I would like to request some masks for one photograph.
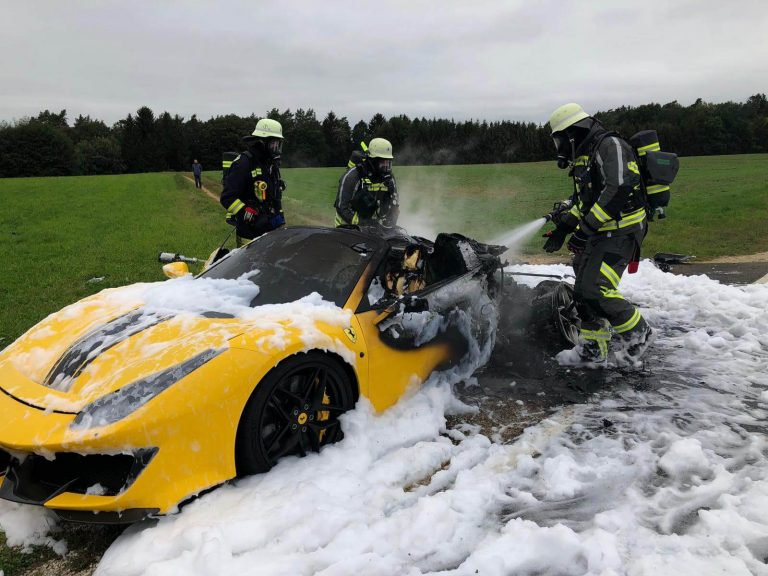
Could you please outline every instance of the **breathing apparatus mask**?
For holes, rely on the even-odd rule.
[[[552,136],[557,152],[557,164],[560,169],[564,169],[572,166],[576,159],[576,151],[581,145],[590,133],[596,122],[593,118],[589,117],[582,120],[570,126],[559,132],[553,133]]]
[[[260,151],[273,160],[280,160],[282,149],[282,139],[278,138],[264,137],[261,137],[250,140],[250,144],[254,150]]]
[[[391,176],[392,172],[392,159],[373,157],[368,156],[365,161],[366,162],[368,171],[371,175],[383,180]]]
[[[265,148],[269,155],[275,158],[280,157],[282,149],[282,139],[278,138],[267,138],[265,141]]]
[[[378,175],[383,178],[391,175],[392,169],[392,159],[382,158],[373,158],[373,162],[375,170]]]
[[[567,135],[566,132],[556,132],[552,136],[557,152],[557,166],[561,169],[566,169],[572,164],[575,158],[575,141]]]

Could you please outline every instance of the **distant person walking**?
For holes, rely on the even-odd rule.
[[[196,158],[193,162],[192,167],[195,183],[196,188],[201,189],[202,187],[201,177],[202,173],[202,166]]]

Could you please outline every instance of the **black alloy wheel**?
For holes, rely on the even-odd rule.
[[[577,313],[573,296],[573,287],[563,282],[558,286],[553,295],[553,304],[555,309],[554,320],[559,332],[565,343],[575,346],[578,344],[580,321]]]
[[[339,420],[340,415],[353,408],[356,400],[353,383],[344,367],[336,360],[321,352],[311,352],[297,355],[279,365],[260,382],[246,405],[238,430],[236,450],[238,474],[251,474],[268,471],[283,457],[291,455],[305,456],[309,452],[317,452],[323,446],[340,440],[343,436]]]
[[[575,305],[572,286],[562,281],[544,280],[533,288],[533,297],[531,301],[531,318],[533,333],[537,335],[544,345],[556,347],[567,346],[575,346],[578,342],[580,320]]]

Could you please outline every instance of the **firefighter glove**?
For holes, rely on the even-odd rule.
[[[587,236],[580,231],[577,231],[573,234],[572,234],[567,244],[567,249],[574,254],[581,254],[584,250],[586,246]]]
[[[281,193],[288,187],[283,179],[279,179],[278,182],[278,189]]]
[[[270,226],[273,230],[285,224],[285,219],[282,213],[270,216],[269,221]]]
[[[360,211],[367,215],[371,215],[377,210],[378,206],[378,201],[374,194],[369,192],[363,192],[360,196],[357,204],[359,205]]]
[[[546,252],[550,253],[558,251],[564,244],[567,233],[563,230],[557,228],[551,231],[550,231],[543,235],[547,240],[543,248]]]
[[[243,220],[248,223],[252,223],[256,220],[259,215],[259,211],[251,207],[245,207],[243,215]]]

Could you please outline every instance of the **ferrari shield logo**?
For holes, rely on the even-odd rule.
[[[356,343],[356,335],[352,327],[349,327],[344,329],[345,333],[352,343]]]

